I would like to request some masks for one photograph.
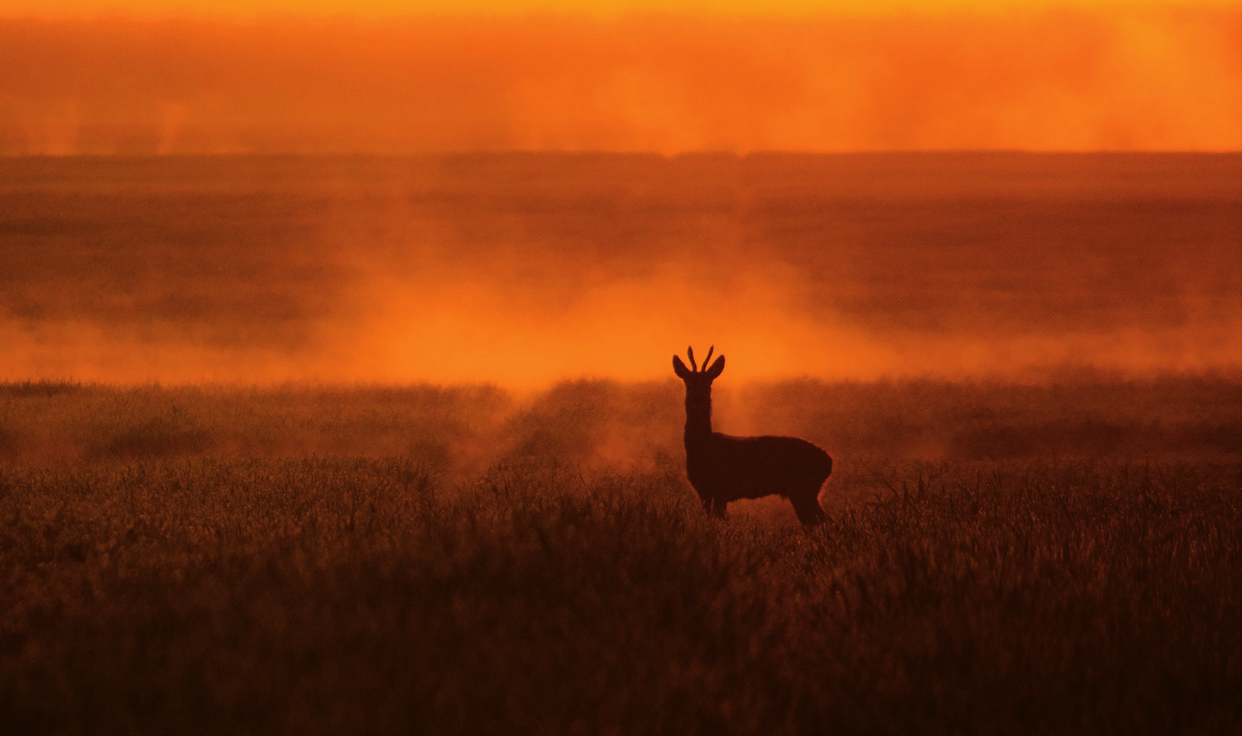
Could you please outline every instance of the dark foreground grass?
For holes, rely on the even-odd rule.
[[[1062,461],[861,464],[859,472],[884,493],[873,502],[832,506],[828,524],[814,531],[705,518],[675,464],[645,472],[598,472],[530,457],[499,462],[466,482],[446,486],[435,462],[404,459],[196,458],[47,466],[0,465],[0,713],[6,733],[1235,733],[1242,725],[1242,570],[1239,566],[1242,498],[1238,465]]]

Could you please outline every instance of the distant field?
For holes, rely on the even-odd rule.
[[[1242,358],[1242,155],[1238,154],[941,154],[689,156],[522,154],[404,157],[293,156],[0,158],[0,339],[8,348],[0,379],[81,378],[111,381],[495,381],[532,387],[582,375],[645,380],[665,376],[669,352],[692,340],[713,342],[731,356],[730,377],[1008,376],[1067,364],[1101,366],[1134,374],[1239,367]]]
[[[213,457],[299,457],[303,455],[366,457],[416,457],[455,480],[507,459],[536,456],[591,466],[652,469],[656,462],[681,461],[684,389],[672,378],[662,382],[629,383],[607,380],[566,381],[538,393],[517,393],[490,385],[318,386],[291,384],[276,387],[192,386],[119,386],[70,382],[0,383],[0,461],[11,464],[102,463]],[[896,381],[835,383],[807,380],[717,386],[714,392],[715,429],[734,434],[784,433],[807,437],[840,457],[833,484],[856,457],[928,462],[1003,461],[1110,458],[1138,461],[1242,461],[1242,377],[1230,374],[1123,380],[1091,373],[1070,374],[1046,383]]]
[[[825,446],[838,460],[823,497],[830,521],[808,533],[779,501],[734,505],[726,523],[705,517],[685,480],[680,447],[681,391],[677,383],[569,382],[526,395],[483,385],[237,388],[229,386],[122,387],[68,382],[0,383],[0,714],[12,733],[1056,733],[1236,733],[1242,722],[1242,381],[1225,375],[1126,381],[1084,374],[1044,384],[915,382],[735,384],[716,393],[716,424],[721,431],[795,433]]]

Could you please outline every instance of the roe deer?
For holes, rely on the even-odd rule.
[[[688,478],[699,496],[706,511],[723,519],[728,502],[741,499],[753,499],[775,494],[790,500],[801,524],[809,526],[824,522],[825,514],[818,500],[820,490],[832,471],[832,459],[823,449],[800,438],[777,436],[736,437],[714,432],[711,428],[711,383],[723,372],[725,360],[723,354],[708,368],[714,346],[710,350],[700,371],[695,361],[692,348],[687,351],[692,368],[688,369],[679,356],[673,356],[673,368],[686,385],[686,421],[684,437]]]

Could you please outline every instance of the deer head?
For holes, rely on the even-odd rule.
[[[712,381],[722,373],[725,363],[724,355],[719,356],[714,363],[708,366],[715,346],[711,346],[703,364],[704,368],[700,371],[695,360],[692,347],[688,347],[688,352],[691,368],[688,368],[678,355],[673,357],[673,365],[675,373],[686,385],[688,394],[702,391],[709,392]]]

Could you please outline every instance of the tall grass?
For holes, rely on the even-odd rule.
[[[279,386],[253,389],[230,386],[121,387],[67,382],[0,383],[0,462],[19,463],[168,459],[176,457],[282,457],[308,455],[387,457],[402,455],[435,456],[447,466],[475,474],[502,455],[549,456],[583,463],[650,467],[654,455],[681,455],[683,387],[673,378],[661,383],[627,384],[604,380],[565,382],[523,399],[494,386]],[[831,383],[810,380],[716,388],[715,428],[732,433],[783,433],[804,436],[846,460],[860,456],[951,461],[1106,456],[1168,460],[1242,458],[1242,377],[1188,376],[1129,381],[1079,378],[1041,385],[931,381]]]
[[[575,383],[497,411],[486,433],[472,424],[453,441],[492,441],[476,471],[463,471],[438,450],[415,447],[405,454],[276,452],[277,445],[138,453],[110,450],[47,461],[28,455],[37,402],[48,402],[42,442],[105,448],[142,416],[161,416],[171,399],[211,437],[266,437],[269,424],[316,437],[325,425],[307,405],[322,401],[365,438],[433,424],[415,408],[424,389],[338,391],[294,389],[252,393],[67,386],[64,391],[1,391],[12,451],[0,465],[0,721],[10,733],[1163,733],[1236,733],[1242,722],[1242,536],[1242,465],[1232,453],[1140,461],[1123,456],[948,458],[846,455],[845,476],[828,481],[829,523],[812,531],[739,517],[722,523],[703,515],[672,451],[623,466],[588,446],[649,433],[661,444],[664,388]],[[489,390],[445,391],[434,402],[488,403]],[[595,415],[615,402],[630,407],[619,428]],[[988,388],[943,389],[986,406]],[[1211,427],[1231,418],[1197,409]],[[838,482],[856,492],[831,503]]]

